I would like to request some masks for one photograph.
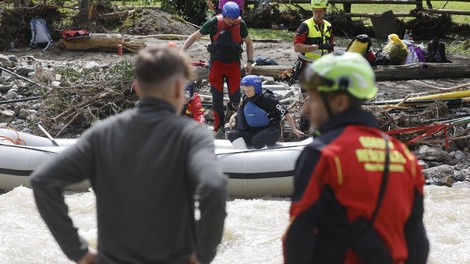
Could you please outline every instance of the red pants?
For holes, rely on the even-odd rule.
[[[224,80],[226,80],[228,86],[229,96],[230,102],[229,100],[228,107],[231,108],[238,108],[240,101],[241,97],[240,88],[241,72],[240,61],[236,61],[226,64],[216,60],[212,61],[209,74],[209,82],[211,86],[211,90],[213,102],[214,122],[214,131],[218,131],[219,128],[224,126],[225,122],[224,116],[223,97],[223,88]]]

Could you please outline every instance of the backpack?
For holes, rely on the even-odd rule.
[[[263,56],[257,56],[255,59],[256,66],[257,65],[278,65],[278,63],[274,60],[270,58]]]
[[[30,42],[30,46],[33,48],[39,47],[45,50],[52,44],[52,40],[46,23],[45,19],[32,19],[34,20],[30,20],[31,34],[32,36]]]
[[[376,58],[374,62],[370,64],[374,65],[372,66],[383,65],[391,65],[391,59],[389,55],[385,53],[381,52],[383,51],[379,51],[375,54],[376,56]]]
[[[372,41],[371,40],[367,34],[360,34],[353,38],[353,39],[349,44],[346,51],[355,52],[362,54],[364,58],[366,58],[369,63],[373,65],[375,63],[376,57],[374,53],[371,50]]]
[[[428,43],[428,47],[427,51],[426,58],[428,62],[445,63],[451,63],[451,61],[447,60],[445,52],[445,46],[443,42],[436,38],[435,38]]]

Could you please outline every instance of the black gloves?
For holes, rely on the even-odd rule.
[[[330,43],[326,43],[324,44],[320,44],[318,45],[319,49],[325,50],[329,50],[333,49],[333,45],[329,44]]]

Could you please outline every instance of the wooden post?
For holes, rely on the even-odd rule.
[[[416,0],[416,9],[420,10],[424,9],[423,8],[422,0]],[[426,0],[429,5],[430,1],[431,0]]]
[[[87,12],[87,20],[90,20],[92,18],[95,7],[95,4],[93,2],[89,2]]]
[[[88,16],[89,0],[80,0],[80,8],[78,17],[81,22],[85,22],[86,21]]]

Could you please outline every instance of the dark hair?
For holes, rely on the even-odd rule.
[[[332,91],[334,92],[327,93],[330,99],[335,97],[341,94],[343,94],[347,96],[349,100],[349,108],[354,109],[361,109],[364,102],[364,100],[356,98],[351,94],[346,91]]]
[[[185,79],[191,79],[193,74],[193,69],[191,65],[190,60],[186,53],[174,47],[168,47],[166,44],[157,46],[149,47],[141,50],[137,59],[134,72],[137,80],[143,87],[149,87],[153,84],[161,82],[178,75],[182,75]]]

